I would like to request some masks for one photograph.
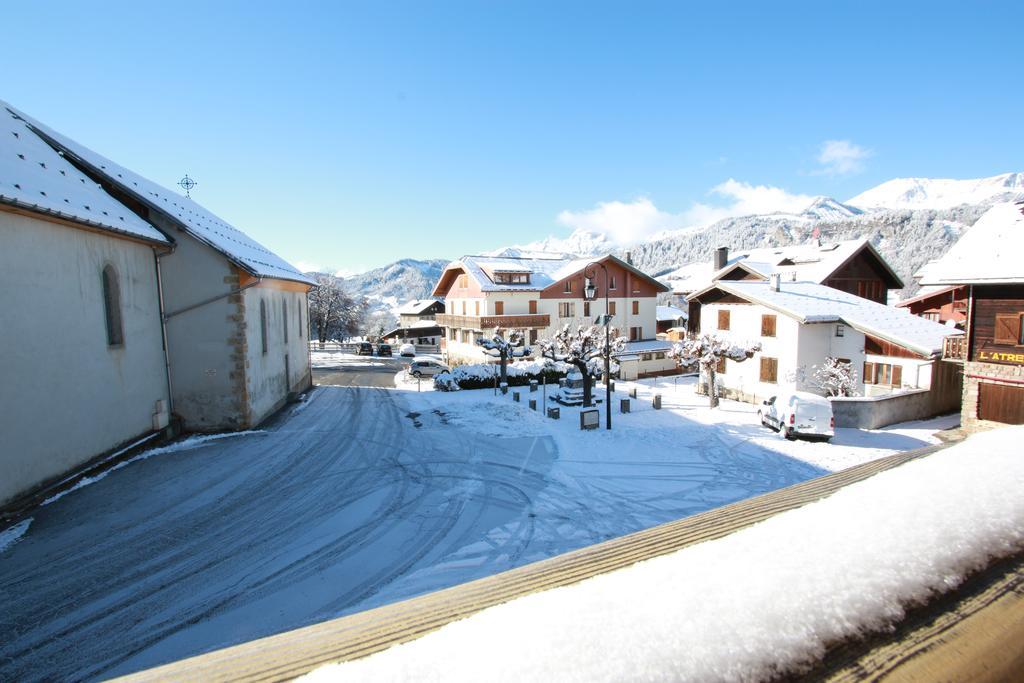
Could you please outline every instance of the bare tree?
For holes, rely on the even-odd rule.
[[[350,296],[340,285],[338,279],[330,275],[320,274],[316,276],[317,286],[309,292],[309,320],[311,328],[321,343],[333,338],[353,335],[359,330],[366,312],[366,303],[363,298]]]
[[[524,346],[524,339],[522,333],[516,330],[511,331],[507,336],[502,336],[500,328],[496,328],[492,338],[479,338],[476,343],[484,349],[485,354],[498,358],[500,365],[500,382],[504,384],[507,380],[507,365],[510,358],[518,358],[529,356],[531,352],[530,347]]]
[[[595,362],[604,357],[605,345],[605,335],[603,329],[596,326],[577,326],[574,331],[567,323],[550,339],[543,339],[539,341],[543,357],[556,361],[563,361],[576,367],[583,377],[584,405],[589,407],[592,403],[592,378],[601,368],[601,363]],[[616,336],[618,331],[612,327],[609,351],[614,353],[624,350],[627,341],[625,337]]]
[[[712,409],[719,405],[716,377],[717,367],[722,360],[727,358],[739,363],[752,357],[754,353],[761,350],[761,344],[738,345],[728,340],[712,335],[701,335],[703,336],[676,343],[668,355],[676,360],[677,365],[684,368],[698,366],[708,380],[709,405]]]

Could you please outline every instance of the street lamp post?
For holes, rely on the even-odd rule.
[[[593,302],[596,298],[596,286],[593,279],[596,274],[595,266],[599,266],[604,271],[605,281],[605,301],[606,305],[603,323],[605,331],[604,366],[604,376],[606,388],[606,429],[611,430],[610,365],[610,325],[611,317],[609,313],[609,275],[606,266],[599,262],[590,262],[584,269],[584,275],[586,279],[584,290],[584,299]]]

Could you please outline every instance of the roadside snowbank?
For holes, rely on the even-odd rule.
[[[719,540],[694,546],[571,586],[524,597],[447,626],[420,639],[358,661],[324,667],[307,676],[310,681],[357,680],[655,680],[746,681],[767,679],[781,672],[800,670],[822,657],[828,643],[887,628],[902,618],[906,608],[956,587],[967,575],[995,559],[1024,549],[1024,461],[1018,453],[1024,426],[978,434],[958,445],[855,484],[819,502],[783,514]]]
[[[2,553],[8,548],[15,544],[26,533],[34,518],[27,518],[1,532],[0,533],[0,553]]]

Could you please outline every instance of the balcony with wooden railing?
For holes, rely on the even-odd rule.
[[[546,314],[468,316],[440,314],[436,316],[436,323],[442,327],[458,329],[489,330],[494,328],[513,329],[538,329],[550,327],[550,315]]]
[[[943,346],[942,359],[947,361],[963,363],[966,359],[968,345],[966,335],[960,334],[948,336],[943,339]]]

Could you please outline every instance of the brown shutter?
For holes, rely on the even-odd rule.
[[[503,301],[495,301],[494,307],[494,311],[495,315],[504,315],[503,305]]]
[[[870,362],[865,362],[863,369],[863,380],[865,384],[875,384],[874,373],[874,364]]]
[[[776,337],[776,316],[772,314],[764,314],[761,318],[761,336],[768,337]]]
[[[1021,316],[1018,314],[997,314],[995,317],[995,324],[994,343],[1002,345],[1017,345],[1020,339],[1020,326]]]
[[[537,312],[537,301],[535,300],[530,300],[529,303],[529,313],[532,314],[536,314]]]
[[[893,365],[892,370],[892,375],[891,382],[892,386],[897,387],[902,385],[902,366],[898,365]]]
[[[718,330],[730,330],[730,311],[726,310],[718,310]]]
[[[584,302],[584,317],[589,318],[591,314],[590,309],[590,302]]]
[[[716,373],[721,374],[726,374],[726,357],[720,357],[718,361],[716,369]]]
[[[616,315],[616,302],[612,301],[613,302],[609,302],[609,315]]]
[[[775,383],[777,380],[777,359],[768,357],[761,357],[760,362],[760,381],[770,383]]]
[[[639,313],[639,302],[637,301],[633,301],[632,304],[632,314],[634,315],[638,315]]]

